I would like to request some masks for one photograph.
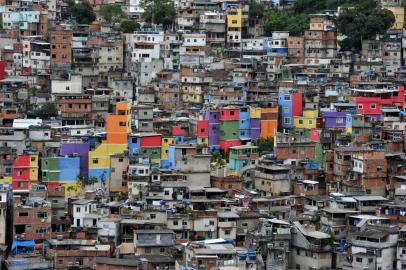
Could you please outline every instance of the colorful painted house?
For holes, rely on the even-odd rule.
[[[184,143],[185,136],[186,132],[179,126],[173,126],[171,132],[172,135],[175,136],[175,142],[176,144],[180,144]]]
[[[131,123],[131,103],[127,102],[116,103],[115,114],[106,116],[106,139],[92,151],[89,152],[89,177],[95,178],[99,181],[106,181],[109,179],[110,167],[110,156],[114,154],[120,154],[127,150],[128,146],[128,135],[130,131]]]
[[[261,123],[261,108],[257,107],[250,107],[250,120],[249,128],[250,126],[249,137],[252,139],[250,140],[255,140],[259,139],[260,135]]]
[[[209,145],[209,149],[210,151],[221,148],[220,147],[220,114],[219,110],[211,111],[210,110],[206,112],[206,118],[208,121],[208,127]]]
[[[197,123],[197,144],[203,145],[207,145],[209,142],[208,137],[209,139],[209,121],[207,120],[198,120]]]
[[[161,149],[161,160],[166,160],[168,159],[168,155],[169,147],[170,145],[175,144],[175,137],[167,136],[163,137],[162,136]]]
[[[380,120],[381,119],[382,107],[382,99],[379,97],[354,97],[354,102],[355,100],[357,112],[363,115],[368,115],[372,117],[372,118],[376,120]]]
[[[253,161],[258,158],[258,148],[257,146],[249,145],[243,145],[239,146],[229,147],[229,169],[233,171],[239,171],[244,167],[252,164]]]
[[[353,123],[352,118],[352,114],[348,113],[347,112],[346,119],[346,125],[345,132],[348,134],[352,134],[352,127]]]
[[[303,116],[295,116],[294,119],[294,127],[297,128],[313,129],[316,128],[317,125],[318,111],[317,109],[305,109],[303,112]]]
[[[278,100],[280,112],[280,120],[281,128],[293,128],[294,123],[294,119],[292,119],[296,116],[301,116],[303,108],[302,93],[295,93],[283,92],[283,91],[279,93],[279,95]]]
[[[38,158],[39,160],[38,152],[34,150],[30,150],[26,149],[23,153],[18,155],[17,159],[13,163],[13,171],[12,175],[13,179],[12,185],[14,193],[23,192],[29,192],[29,186],[38,182]]]
[[[240,121],[240,109],[235,107],[225,107],[220,109],[220,138],[219,142],[220,148],[226,153],[228,152],[228,148],[232,146],[242,145],[241,144],[239,133]]]
[[[79,157],[80,159],[80,174],[85,178],[89,177],[88,176],[89,164],[89,144],[87,143],[62,143],[60,150],[60,155],[62,156],[69,155],[67,156],[75,155]]]
[[[151,158],[152,163],[161,163],[161,157],[162,147],[161,147],[163,139],[161,134],[157,133],[137,133],[135,134],[130,134],[128,138],[128,148],[130,155],[137,155],[142,156],[147,158]],[[165,147],[169,147],[170,143],[176,141],[176,137],[172,137],[172,139],[166,143]]]
[[[41,167],[42,181],[47,184],[47,188],[55,188],[63,184],[66,187],[72,185],[72,186],[76,185],[78,181],[81,174],[80,169],[80,156],[62,156],[60,157],[46,157],[41,159]]]
[[[324,128],[329,129],[345,129],[346,127],[346,121],[347,113],[345,112],[336,112],[330,111],[332,112],[323,112],[322,115],[324,125]]]
[[[275,108],[261,108],[261,130],[260,137],[263,138],[274,137],[276,134],[278,126],[278,107],[273,107]]]
[[[240,140],[245,141],[250,140],[250,112],[248,107],[244,107],[240,109],[239,129],[239,132]]]

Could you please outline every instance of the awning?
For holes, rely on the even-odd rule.
[[[12,246],[11,250],[13,251],[19,247],[28,247],[34,249],[35,247],[35,241],[33,240],[22,241],[20,240],[14,240],[12,244]]]

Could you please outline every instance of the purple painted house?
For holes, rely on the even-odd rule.
[[[210,123],[215,124],[219,124],[220,122],[219,117],[220,119],[220,115],[219,111],[207,111],[206,114],[206,121],[207,119],[210,125]]]
[[[260,129],[261,125],[260,120],[259,118],[251,118],[250,121],[250,136],[251,140],[255,140],[259,139],[260,135]]]
[[[80,158],[80,172],[86,179],[88,176],[88,163],[89,149],[89,145],[85,143],[63,143],[61,146],[60,151],[60,155],[64,156],[65,155],[71,155],[75,154],[79,156]]]
[[[209,146],[210,150],[219,149],[220,133],[220,115],[219,111],[207,111],[206,114],[206,120],[208,120],[208,126]]]
[[[347,113],[345,112],[323,112],[322,115],[324,126],[324,128],[331,129],[344,129],[346,126],[346,117]]]

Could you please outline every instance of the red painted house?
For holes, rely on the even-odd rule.
[[[202,138],[207,138],[208,136],[209,125],[208,120],[198,120],[197,125],[197,137]]]
[[[229,148],[235,146],[239,146],[241,145],[241,141],[239,140],[220,140],[219,145],[220,145],[220,149],[224,151],[224,153],[228,153]]]
[[[172,135],[175,136],[185,136],[185,131],[179,126],[173,126],[172,129]]]
[[[368,115],[373,115],[377,116],[382,114],[382,105],[390,105],[399,106],[405,109],[405,95],[406,95],[405,91],[404,86],[398,86],[397,89],[384,89],[371,92],[371,91],[367,90],[363,91],[359,89],[359,92],[367,96],[354,97],[355,102],[357,111],[361,114]]]
[[[303,100],[302,93],[297,92],[292,94],[292,115],[295,116],[302,116],[303,114]]]
[[[13,162],[13,180],[12,184],[14,192],[28,192],[30,185],[38,181],[38,153],[24,153],[18,155],[17,159]]]
[[[155,147],[153,148],[160,147],[161,147],[162,138],[161,140],[162,135],[160,134],[153,134],[149,135],[145,135],[141,136],[140,140],[140,144],[141,148],[150,147]]]
[[[380,115],[382,110],[382,99],[379,97],[354,97],[354,99],[358,113],[365,115]]]
[[[220,121],[239,121],[240,119],[240,109],[238,108],[230,107],[220,108]]]

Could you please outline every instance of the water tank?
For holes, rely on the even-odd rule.
[[[241,261],[242,261],[246,260],[247,254],[248,253],[243,252],[239,252],[238,254],[240,262]]]
[[[247,253],[249,260],[256,260],[256,251],[254,250],[248,250],[248,253]]]

